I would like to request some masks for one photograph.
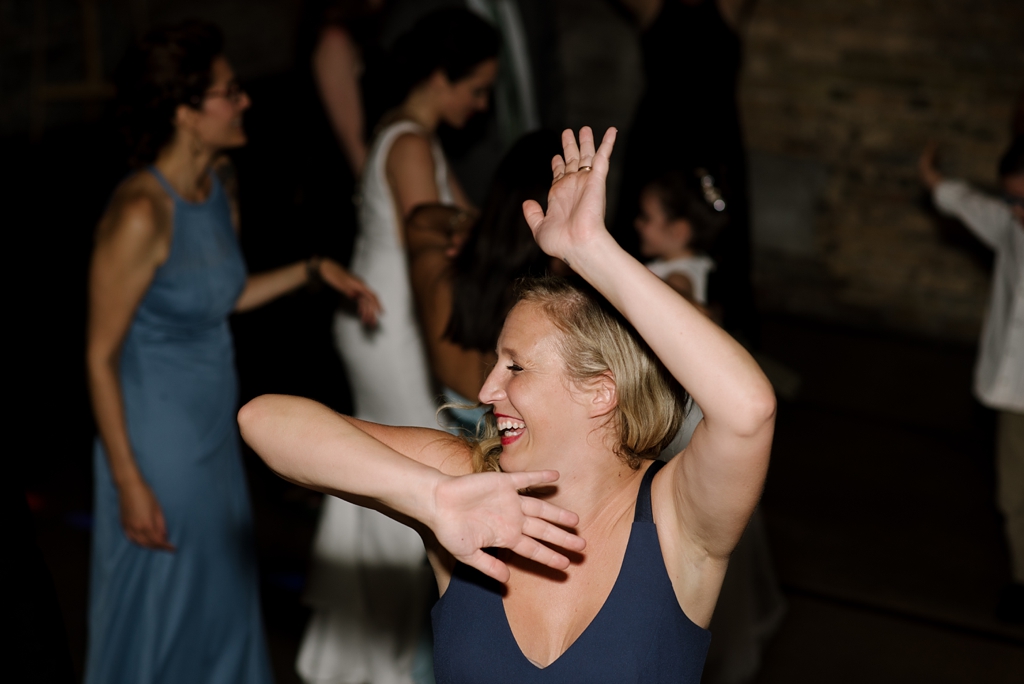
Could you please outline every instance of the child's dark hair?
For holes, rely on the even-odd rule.
[[[677,171],[670,171],[649,183],[643,190],[655,193],[669,221],[683,219],[690,223],[692,232],[690,247],[698,251],[706,251],[710,248],[719,232],[729,220],[724,212],[716,211],[708,202],[701,191],[695,175]]]
[[[1024,134],[1017,135],[999,161],[998,171],[1000,178],[1005,178],[1011,176],[1024,175]]]
[[[153,162],[161,148],[173,138],[175,112],[180,105],[198,108],[211,82],[211,70],[214,59],[223,53],[223,35],[217,25],[191,20],[179,24],[157,28],[151,31],[137,44],[131,48],[122,60],[115,76],[117,88],[117,112],[128,147],[129,162],[135,167]]]

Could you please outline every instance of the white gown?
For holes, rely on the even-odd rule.
[[[315,610],[300,647],[296,669],[306,682],[341,684],[411,684],[413,660],[425,619],[426,603],[432,576],[426,563],[423,542],[415,531],[378,513],[329,496],[325,499],[316,536],[306,600]],[[400,120],[381,131],[370,149],[362,183],[358,233],[351,269],[376,292],[384,309],[376,329],[366,330],[354,315],[339,311],[335,318],[334,337],[351,385],[356,417],[377,423],[437,428],[437,394],[432,385],[427,356],[418,326],[401,232],[401,220],[385,174],[386,159],[395,140],[404,133],[425,133],[417,123]],[[439,144],[432,142],[438,195],[442,203],[453,203],[446,162]]]

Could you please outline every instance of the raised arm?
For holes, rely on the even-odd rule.
[[[671,483],[673,519],[679,522],[679,532],[712,557],[726,558],[736,544],[761,493],[768,462],[774,424],[775,402],[772,387],[752,357],[732,338],[620,247],[604,227],[605,180],[616,131],[609,130],[596,153],[591,129],[581,129],[579,149],[571,130],[563,133],[564,156],[553,159],[554,182],[549,196],[546,216],[535,201],[524,204],[524,212],[539,245],[550,255],[561,258],[605,296],[632,324],[673,375],[689,391],[705,415],[680,458],[673,459],[657,478]]]
[[[344,417],[313,401],[294,397],[267,395],[253,400],[241,409],[238,418],[244,439],[270,467],[287,480],[379,510],[406,524],[421,523],[451,556],[503,582],[509,578],[506,566],[482,549],[499,546],[555,568],[567,568],[569,559],[537,541],[541,540],[572,550],[582,550],[584,541],[556,526],[577,525],[578,517],[542,500],[518,494],[521,489],[558,480],[554,470],[525,473],[472,473],[467,444],[441,431],[413,428],[389,428]],[[435,567],[440,583],[446,585],[448,569]]]

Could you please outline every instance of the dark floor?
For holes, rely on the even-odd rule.
[[[764,328],[764,351],[799,373],[803,384],[796,398],[781,401],[773,459],[763,504],[778,573],[790,606],[783,625],[769,646],[758,682],[928,682],[1019,683],[1024,669],[1024,628],[1003,625],[992,617],[997,591],[1008,579],[1008,558],[993,500],[992,416],[972,401],[969,391],[973,350],[887,334],[858,332],[794,319],[769,318]],[[317,497],[274,478],[255,458],[246,457],[256,514],[267,632],[278,682],[297,682],[292,666],[307,613],[298,601],[318,504]],[[80,672],[84,655],[90,484],[86,453],[36,482],[33,492],[38,538],[56,583],[76,666]]]

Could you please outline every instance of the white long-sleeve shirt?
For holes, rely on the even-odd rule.
[[[962,181],[944,180],[933,191],[934,202],[940,210],[961,220],[975,235],[995,252],[995,265],[988,308],[983,326],[978,358],[975,368],[974,388],[977,398],[985,405],[995,409],[1024,413],[1024,227],[1016,220],[1006,203],[977,191]]]

